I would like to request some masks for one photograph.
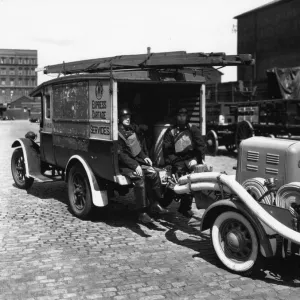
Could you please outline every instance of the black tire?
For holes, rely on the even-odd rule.
[[[239,146],[241,142],[245,139],[247,139],[254,136],[254,129],[252,125],[249,121],[245,120],[242,121],[237,124],[237,126],[235,135],[235,139],[236,149],[239,149]]]
[[[214,249],[220,261],[226,268],[235,273],[248,276],[258,267],[258,263],[260,256],[259,240],[253,227],[249,221],[242,215],[233,211],[228,211],[219,215],[214,222],[211,231],[211,236]]]
[[[90,217],[93,207],[92,197],[91,190],[88,178],[85,169],[81,165],[77,164],[71,167],[69,174],[68,179],[68,189],[69,205],[72,212],[75,216],[81,219],[87,219]]]
[[[213,130],[211,130],[207,133],[206,138],[206,145],[207,151],[209,155],[216,156],[218,149],[219,146],[218,137],[215,131]]]
[[[26,177],[26,168],[25,164],[23,150],[20,148],[16,148],[18,149],[15,149],[12,155],[11,162],[11,168],[12,176],[17,187],[21,189],[29,189],[32,185],[34,181],[34,179],[32,178]]]

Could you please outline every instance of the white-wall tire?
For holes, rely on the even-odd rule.
[[[259,245],[257,237],[253,227],[247,219],[242,215],[233,211],[228,211],[219,215],[214,222],[211,231],[211,236],[214,249],[220,261],[231,271],[242,274],[250,274],[256,264],[259,254]]]

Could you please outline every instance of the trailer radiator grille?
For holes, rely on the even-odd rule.
[[[246,167],[247,171],[257,172],[258,170],[258,166],[254,165],[250,165],[248,163]]]
[[[266,174],[277,175],[278,175],[278,171],[279,173],[278,169],[268,168],[266,168],[265,171]]]
[[[278,165],[279,163],[279,155],[275,154],[273,154],[267,153],[266,158],[266,163],[269,164]]]
[[[249,161],[258,162],[259,158],[259,152],[253,151],[248,151],[247,154],[247,161]]]

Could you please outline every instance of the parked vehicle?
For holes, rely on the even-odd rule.
[[[218,94],[223,100],[228,93],[228,83],[221,83],[215,88],[214,95],[215,103],[207,103],[207,136],[208,150],[210,154],[216,155],[219,146],[226,146],[227,150],[234,151],[239,145],[241,141],[254,135],[285,138],[300,137],[300,88],[299,90],[300,82],[300,67],[295,68],[274,68],[267,71],[268,81],[262,82],[254,82],[255,86],[246,88],[239,82],[240,87],[236,88],[231,85],[232,94],[227,97],[228,100],[234,100],[234,93],[242,97],[235,97],[240,101],[234,102],[218,102]],[[259,93],[259,98],[254,101],[257,90]],[[209,91],[213,91],[212,86]]]
[[[142,122],[148,126],[148,146],[154,145],[152,160],[159,166],[163,165],[161,146],[163,132],[169,125],[168,115],[183,101],[187,105],[192,116],[190,122],[199,127],[205,136],[205,99],[204,84],[205,80],[195,67],[205,65],[225,65],[252,64],[251,55],[227,56],[222,53],[214,54],[171,52],[116,57],[76,62],[45,67],[45,73],[62,73],[66,75],[41,84],[31,92],[31,96],[41,98],[40,146],[31,138],[21,138],[15,141],[12,146],[15,150],[12,156],[11,168],[14,181],[19,188],[28,189],[34,182],[47,182],[57,180],[65,180],[68,184],[69,205],[72,211],[79,218],[88,218],[94,206],[102,207],[108,204],[110,191],[115,190],[126,191],[131,184],[128,179],[120,174],[118,166],[118,107],[128,107],[134,112],[133,121],[138,123]]]
[[[225,267],[234,272],[242,274],[250,274],[254,269],[259,267],[263,257],[285,257],[299,253],[300,237],[300,149],[300,142],[292,140],[276,139],[265,137],[253,137],[241,142],[238,154],[238,161],[236,177],[227,175],[223,173],[211,172],[196,173],[181,177],[174,189],[177,194],[193,192],[195,196],[197,207],[205,210],[201,224],[201,232],[210,229],[213,246],[216,254]],[[210,190],[210,197],[206,196]]]

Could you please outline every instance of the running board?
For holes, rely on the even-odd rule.
[[[30,176],[31,177],[38,182],[48,182],[61,181],[63,180],[62,176],[58,175],[54,176],[45,174],[37,173],[31,173]]]

